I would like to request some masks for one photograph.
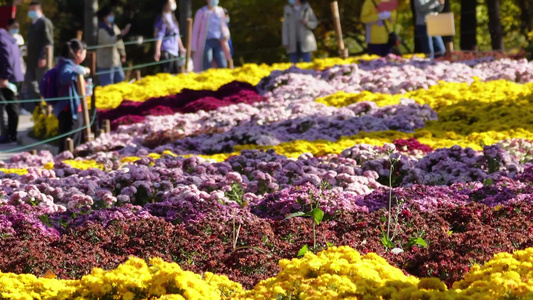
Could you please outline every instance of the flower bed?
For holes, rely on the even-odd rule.
[[[307,253],[303,259],[281,260],[279,263],[281,271],[277,276],[261,282],[252,291],[243,291],[241,285],[231,281],[226,276],[220,276],[207,272],[199,275],[183,270],[176,264],[166,263],[159,259],[151,259],[148,265],[143,259],[131,258],[110,272],[97,268],[79,280],[55,280],[53,274],[47,276],[52,278],[36,278],[31,275],[17,275],[0,273],[0,280],[3,284],[0,290],[5,298],[55,298],[62,299],[83,297],[88,298],[117,297],[123,299],[136,299],[140,298],[163,299],[273,299],[292,297],[311,299],[344,299],[348,297],[372,297],[378,299],[460,299],[493,297],[499,299],[511,294],[518,299],[526,299],[532,295],[530,283],[532,248],[510,254],[506,253],[499,253],[482,268],[475,264],[465,279],[454,283],[453,288],[448,290],[445,284],[436,278],[418,278],[406,275],[400,270],[389,265],[385,260],[374,253],[363,255],[348,247],[332,247],[316,255]]]
[[[267,299],[278,298],[340,299],[348,297],[386,299],[412,299],[527,298],[532,296],[530,250],[533,245],[533,185],[533,131],[530,125],[533,88],[529,62],[508,60],[490,61],[479,60],[455,64],[388,58],[324,68],[310,65],[267,72],[253,83],[232,82],[215,91],[185,91],[175,96],[126,103],[106,113],[111,119],[131,118],[133,122],[76,149],[77,157],[67,151],[55,157],[44,151],[38,155],[22,154],[0,164],[0,242],[4,250],[0,252],[0,292],[4,298],[44,297],[85,298]]]
[[[472,82],[474,77],[487,81],[499,79],[504,79],[519,82],[529,82],[533,73],[533,66],[526,61],[505,59],[497,60],[481,59],[455,63],[434,64],[425,60],[415,59],[399,59],[392,56],[386,59],[369,60],[365,57],[357,58],[345,62],[358,62],[358,64],[333,65],[344,61],[327,59],[299,65],[302,69],[289,68],[289,64],[274,65],[270,67],[265,66],[247,65],[234,71],[226,70],[213,70],[200,74],[183,74],[176,76],[165,74],[148,77],[134,84],[121,83],[98,89],[97,107],[102,110],[113,110],[102,115],[101,119],[110,119],[114,121],[114,128],[119,124],[127,124],[143,122],[143,115],[168,115],[180,111],[178,108],[188,101],[190,90],[217,89],[233,81],[240,81],[257,86],[262,95],[288,99],[287,94],[302,96],[302,91],[312,97],[328,96],[338,91],[355,92],[368,91],[395,94],[436,85],[439,81],[456,82]],[[34,134],[38,137],[51,137],[57,133],[57,121],[54,116],[47,116],[36,110],[34,114],[35,123]],[[193,105],[184,112],[193,112],[199,109],[215,108],[226,104],[213,99],[203,99],[204,105]],[[217,92],[219,99],[228,89]],[[275,87],[278,94],[268,93]],[[146,104],[139,104],[149,99],[153,99]],[[234,98],[230,103],[237,103]]]

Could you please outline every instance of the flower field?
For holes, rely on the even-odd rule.
[[[148,77],[136,83],[115,85],[97,90],[101,119],[112,120],[112,132],[55,157],[48,152],[18,154],[0,166],[0,299],[493,299],[533,299],[533,64],[523,60],[485,58],[460,62],[431,62],[421,58],[391,57],[384,59],[370,57],[320,60],[310,64],[263,66],[250,65],[234,70],[213,70],[200,74]]]

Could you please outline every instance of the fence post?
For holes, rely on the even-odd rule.
[[[140,70],[135,70],[135,75],[136,81],[140,81],[142,79],[141,72]]]
[[[128,63],[128,68],[126,72],[126,81],[130,81],[131,77],[132,69],[133,65],[130,61],[130,63]]]
[[[84,76],[80,74],[78,77],[78,89],[80,96],[81,101],[83,118],[84,122],[83,126],[88,126],[84,129],[85,135],[85,141],[91,141],[92,139],[91,129],[89,125],[90,125],[90,120],[87,102],[86,93],[86,88]]]
[[[66,148],[63,148],[71,152],[72,154],[74,151],[74,144],[72,138],[67,138],[66,140],[65,138],[65,143],[64,147]]]
[[[77,39],[81,41],[84,39],[82,39],[83,37],[83,32],[82,30],[78,30],[76,36]]]
[[[110,120],[107,119],[103,121],[104,128],[106,133],[110,133],[111,129],[111,127]]]
[[[52,69],[53,67],[53,47],[52,45],[48,45],[47,47],[46,45],[46,60],[47,58],[46,64],[48,69]]]
[[[445,44],[446,50],[446,56],[449,61],[453,60],[454,44],[454,43],[455,42],[451,41]]]
[[[33,149],[28,152],[32,155],[37,155],[37,150],[35,149]]]
[[[188,73],[188,67],[190,59],[191,53],[192,38],[193,20],[192,18],[188,18],[187,21],[187,39],[186,54],[185,69]]]
[[[331,7],[333,19],[337,36],[337,40],[339,55],[343,58],[347,58],[348,56],[348,49],[345,49],[345,47],[343,39],[342,28],[341,26],[339,10],[337,1],[332,1],[331,3]]]
[[[91,76],[93,79],[93,89],[91,97],[91,101],[90,114],[92,116],[96,110],[96,95],[94,86],[95,84],[95,80],[94,80],[96,76],[94,75],[96,72],[96,52],[92,51],[91,51],[87,53],[87,60],[88,66],[90,70]],[[93,132],[96,132],[98,126],[97,122],[94,122],[92,129]]]

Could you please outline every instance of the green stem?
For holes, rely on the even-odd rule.
[[[314,219],[313,221],[313,244],[314,242],[313,249],[315,253],[316,251],[316,230],[315,232],[316,224]]]
[[[387,237],[390,241],[390,225],[391,221],[392,205],[392,175],[394,167],[391,159],[389,157],[390,166],[389,185],[389,203],[387,229]]]

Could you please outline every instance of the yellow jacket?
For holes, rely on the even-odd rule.
[[[391,11],[391,17],[384,21],[379,20],[378,12],[372,0],[365,0],[362,9],[361,16],[361,21],[366,24],[367,28],[367,43],[372,44],[387,44],[388,40],[388,34],[384,25],[385,22],[389,30],[393,31],[393,24],[396,17],[396,11]],[[378,5],[383,1],[381,0],[375,0],[375,3]]]

